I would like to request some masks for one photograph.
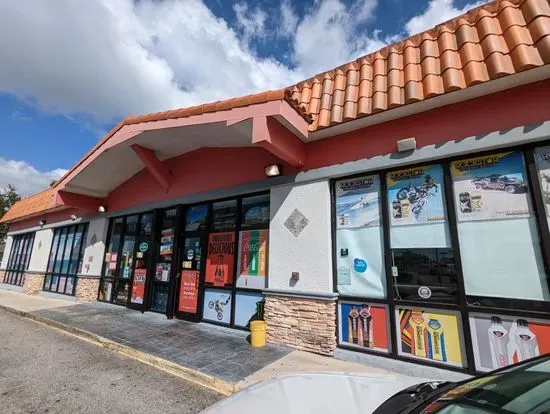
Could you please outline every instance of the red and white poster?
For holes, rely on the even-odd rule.
[[[237,287],[248,288],[262,289],[266,287],[267,263],[267,255],[269,230],[252,230],[248,231],[241,231],[239,237],[239,243],[240,247],[238,261],[238,266],[239,272],[237,276]]]
[[[134,269],[134,278],[132,286],[132,290],[131,301],[133,303],[139,304],[143,304],[144,299],[144,295],[146,276],[146,269]]]
[[[208,250],[205,281],[208,283],[213,283],[214,286],[222,286],[233,283],[234,273],[235,247],[235,232],[224,232],[222,233],[213,233],[209,235],[208,244]]]
[[[179,302],[178,308],[179,312],[196,313],[197,308],[198,296],[199,272],[197,271],[187,270],[183,270],[181,276],[181,280]]]

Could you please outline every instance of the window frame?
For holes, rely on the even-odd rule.
[[[524,160],[529,193],[539,238],[540,250],[550,290],[550,225],[547,219],[534,152],[536,148],[550,145],[550,140],[540,142],[501,147],[483,151],[415,163],[409,163],[391,168],[368,170],[356,174],[335,177],[330,179],[331,203],[331,224],[333,271],[333,291],[338,294],[337,314],[340,302],[361,301],[369,303],[387,305],[389,310],[389,337],[391,353],[385,354],[368,349],[360,349],[339,342],[338,314],[336,319],[337,325],[336,329],[339,348],[403,360],[425,365],[462,372],[476,373],[473,347],[471,337],[469,318],[471,313],[497,314],[549,320],[550,302],[532,300],[466,295],[458,235],[457,219],[451,165],[453,161],[511,151],[520,151]],[[394,279],[392,275],[390,228],[390,213],[388,203],[388,191],[386,178],[388,173],[410,168],[426,166],[440,164],[443,168],[445,204],[452,249],[454,254],[458,283],[458,293],[459,299],[457,303],[445,303],[417,300],[395,300],[394,295]],[[367,175],[377,175],[380,179],[381,224],[383,227],[384,257],[388,295],[386,299],[344,295],[338,293],[337,276],[336,209],[336,182],[361,177]],[[395,310],[401,306],[459,311],[462,327],[465,364],[463,368],[397,355],[397,325]]]
[[[42,290],[48,292],[70,296],[75,296],[78,279],[78,274],[81,270],[88,231],[88,222],[82,223],[82,222],[60,227],[53,229],[54,233],[52,238]],[[80,239],[78,249],[78,255],[73,259],[76,238],[76,234],[80,234]],[[63,273],[63,265],[68,247],[70,247],[69,252],[69,258],[67,264],[67,269]],[[60,278],[65,278],[65,284],[62,292],[58,291]],[[52,279],[57,276],[57,282],[55,290],[52,290]],[[69,278],[72,279],[72,287],[71,291],[67,291],[68,285]],[[74,261],[76,262],[74,272],[71,272],[71,267]],[[70,246],[68,244],[69,235],[73,234]],[[60,249],[61,242],[63,234],[65,238],[63,242],[63,247]]]
[[[3,279],[3,283],[10,284],[16,286],[23,286],[25,278],[25,273],[28,269],[33,249],[35,236],[35,232],[29,232],[15,235],[12,235],[12,242],[5,272]]]

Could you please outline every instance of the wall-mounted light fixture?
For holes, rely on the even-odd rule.
[[[98,208],[98,212],[101,213],[105,213],[107,210],[107,206],[105,205],[100,205]]]
[[[75,214],[71,214],[70,217],[71,220],[74,221],[79,217]]]
[[[283,166],[280,164],[272,164],[265,167],[265,173],[267,177],[276,177],[282,175]]]
[[[413,137],[409,138],[403,139],[397,141],[398,152],[402,152],[411,151],[416,149],[416,139]]]
[[[41,219],[39,222],[39,226],[42,227],[46,224],[46,220],[45,219]]]

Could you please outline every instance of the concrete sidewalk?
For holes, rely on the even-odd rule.
[[[210,388],[227,395],[252,384],[270,379],[282,374],[302,372],[342,372],[351,373],[396,374],[395,369],[390,371],[384,367],[378,368],[368,365],[293,350],[278,345],[268,345],[263,348],[252,348],[248,341],[248,332],[202,323],[192,323],[179,320],[169,320],[163,315],[151,312],[143,313],[119,306],[102,303],[78,304],[74,302],[38,296],[32,296],[0,289],[0,308],[40,322],[162,370]]]

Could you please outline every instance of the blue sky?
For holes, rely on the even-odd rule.
[[[266,0],[244,1],[214,0],[89,0],[82,2],[67,0],[22,2],[18,0],[4,0],[0,17],[0,38],[12,40],[0,44],[1,63],[0,68],[0,188],[12,183],[26,196],[46,187],[75,163],[114,125],[126,115],[170,109],[286,86],[376,50],[387,44],[432,27],[482,3],[463,0]]]

